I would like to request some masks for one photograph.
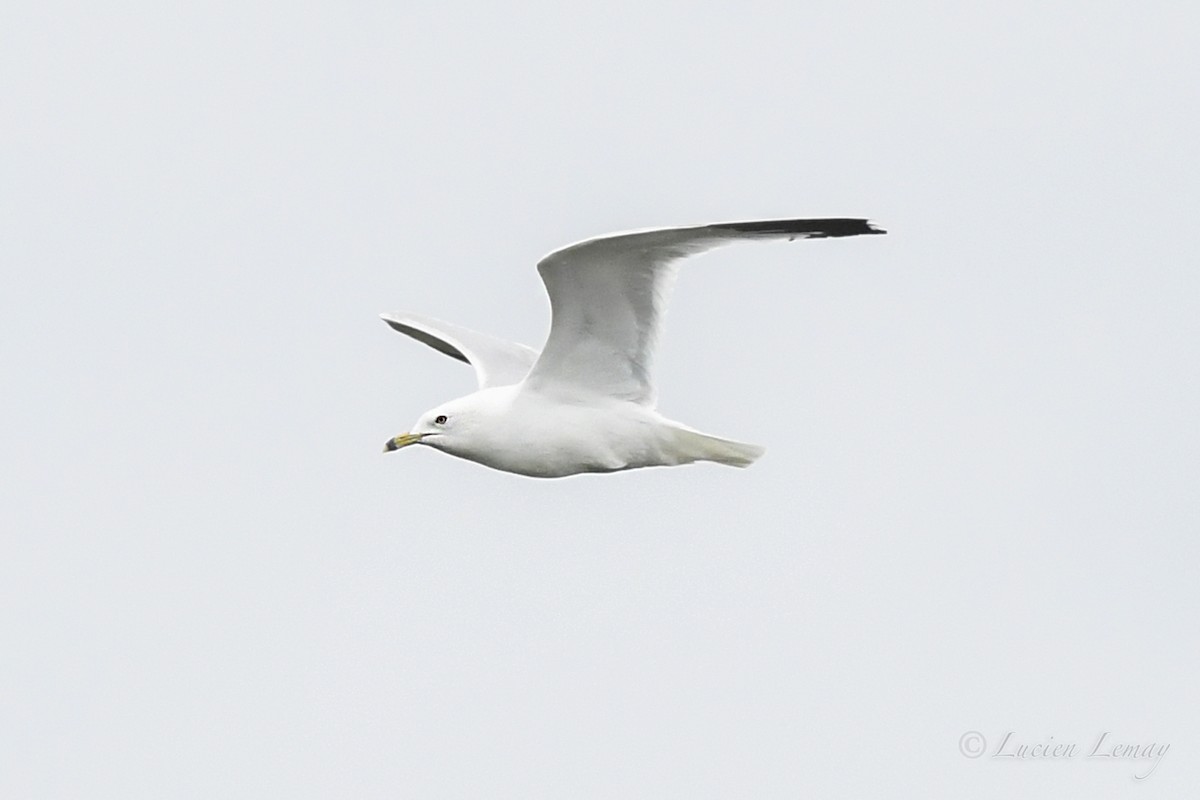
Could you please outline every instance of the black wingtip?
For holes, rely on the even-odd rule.
[[[865,219],[841,218],[769,220],[722,224],[717,227],[740,233],[771,235],[789,235],[798,237],[815,238],[843,237],[870,234],[886,234],[885,230],[874,225]]]
[[[380,317],[386,324],[394,330],[409,336],[449,356],[469,365],[471,360],[452,343],[413,324],[409,324],[402,320],[393,318],[389,315],[384,314]]]

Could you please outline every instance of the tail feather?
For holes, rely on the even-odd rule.
[[[683,458],[680,463],[687,463],[695,461],[710,461],[740,468],[744,468],[755,462],[766,450],[762,446],[716,437],[680,426],[675,429],[676,443]]]

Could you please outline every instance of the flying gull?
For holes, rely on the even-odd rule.
[[[380,315],[389,326],[475,368],[479,391],[441,404],[423,414],[409,431],[386,441],[386,452],[419,443],[496,469],[533,477],[559,477],[588,472],[610,472],[652,466],[671,466],[706,461],[746,468],[764,452],[761,447],[705,434],[663,417],[655,410],[656,394],[651,368],[669,293],[682,258],[740,240],[823,238],[886,233],[863,219],[830,218],[739,222],[616,233],[589,239],[552,252],[537,265],[553,307],[550,332],[541,354],[528,347],[417,314],[401,313]]]

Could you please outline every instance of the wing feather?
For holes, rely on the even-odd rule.
[[[551,328],[545,347],[525,382],[531,390],[565,395],[602,395],[649,405],[655,402],[652,364],[670,291],[676,277],[679,259],[737,240],[841,237],[885,232],[862,219],[831,218],[827,219],[751,221],[617,233],[586,240],[550,253],[537,265],[553,306]]]
[[[475,370],[479,388],[517,384],[525,378],[538,355],[536,351],[524,345],[504,340],[426,316],[409,313],[381,314],[381,318],[391,327],[451,357],[471,365]]]

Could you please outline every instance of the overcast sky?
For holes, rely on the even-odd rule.
[[[7,798],[795,797],[1180,798],[1200,784],[1200,276],[1200,61],[1195,3],[711,3],[501,4],[17,2],[0,10],[0,230],[4,446],[0,452],[0,795]],[[785,216],[868,216],[889,236],[730,247],[683,268],[659,359],[661,411],[696,428],[768,448],[750,470],[704,465],[542,481],[499,473],[422,447],[383,457],[380,446],[436,403],[472,390],[472,370],[387,329],[377,313],[411,309],[540,347],[550,310],[533,265],[546,252],[579,238],[625,228]],[[1106,732],[1104,745],[1170,745],[1162,759],[1086,758]],[[1074,758],[997,758],[1006,745],[1076,744]]]

